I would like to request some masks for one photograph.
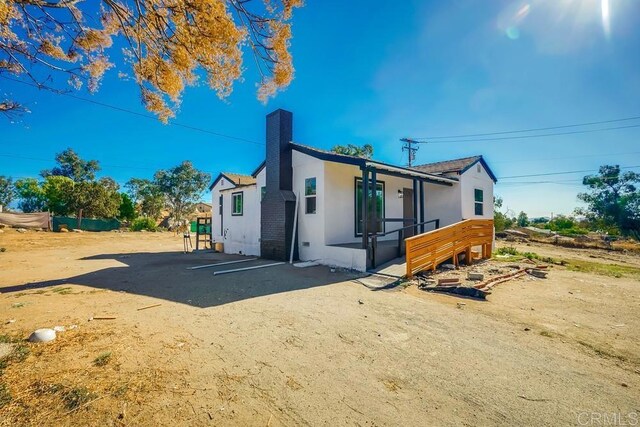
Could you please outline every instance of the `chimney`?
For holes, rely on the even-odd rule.
[[[283,261],[288,261],[291,248],[291,241],[293,233],[293,220],[295,213],[295,196],[292,190],[292,152],[289,144],[292,139],[292,112],[279,109],[266,116],[266,192],[261,204],[261,256],[265,258]],[[296,250],[293,258],[298,258]]]

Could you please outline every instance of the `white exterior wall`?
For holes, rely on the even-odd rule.
[[[214,242],[222,242],[224,246],[224,253],[260,256],[260,187],[256,185],[238,187],[223,177],[212,190],[212,237]],[[232,194],[236,192],[243,192],[243,215],[232,215]],[[223,198],[223,218],[219,214],[219,198],[221,194]],[[264,184],[264,173],[262,173],[262,181]],[[257,184],[260,185],[260,179]]]
[[[355,236],[355,227],[354,210],[355,198],[354,189],[356,176],[361,176],[360,169],[356,166],[330,162],[325,162],[325,177],[326,187],[330,194],[327,195],[327,208],[324,221],[325,221],[324,237],[327,245],[342,244],[346,243],[357,242],[358,240]]]
[[[299,199],[297,231],[299,255],[301,260],[319,260],[324,258],[325,234],[325,217],[328,209],[325,203],[325,178],[324,174],[325,162],[293,150],[292,155],[293,179],[293,191]],[[305,179],[316,177],[316,214],[306,214]]]
[[[360,169],[356,167],[323,161],[294,150],[292,158],[293,172],[293,192],[299,197],[297,234],[298,238],[299,259],[305,261],[317,261],[323,264],[362,271],[366,271],[366,250],[340,247],[330,245],[355,241],[353,217],[354,178]],[[316,214],[306,214],[305,179],[316,177]]]
[[[494,214],[493,197],[493,190],[494,182],[481,164],[482,163],[478,163],[467,170],[459,177],[460,181],[462,213],[462,217],[465,219],[481,218],[488,219],[493,219]],[[484,202],[483,213],[481,216],[475,215],[474,198],[474,189],[482,189]],[[480,172],[477,171],[479,166]]]
[[[438,184],[424,183],[425,199],[425,221],[439,219],[439,226],[443,227],[462,220],[462,210],[461,187],[459,183],[455,183],[451,186],[439,185]],[[431,225],[427,225],[427,230],[431,230],[434,227]]]
[[[233,189],[223,190],[221,193],[224,199],[223,208],[223,232],[222,241],[224,244],[224,253],[260,256],[260,200],[259,191],[255,184],[248,186],[241,186]],[[243,192],[243,215],[232,215],[232,193]]]
[[[234,188],[235,186],[232,182],[223,177],[222,177],[211,190],[212,210],[212,238],[214,242],[222,242],[223,238],[221,230],[220,218],[219,213],[219,197],[222,190],[230,188]]]

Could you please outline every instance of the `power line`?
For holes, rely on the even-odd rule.
[[[640,150],[635,152],[611,153],[606,153],[585,155],[581,155],[560,157],[549,158],[537,159],[520,159],[512,160],[492,161],[489,163],[494,164],[508,163],[523,162],[541,162],[555,160],[574,159],[578,158],[601,157],[619,156],[624,155],[640,154]]]
[[[426,139],[430,140],[435,139],[461,138],[507,134],[516,133],[522,133],[566,128],[588,126],[592,125],[612,123],[640,119],[640,116],[631,117],[609,120],[583,123],[548,127],[524,129],[523,130],[505,131],[485,133],[442,136],[436,136],[420,138],[414,138],[417,139]]]
[[[640,124],[633,125],[621,126],[597,129],[563,132],[534,135],[530,135],[507,137],[472,139],[453,140],[443,141],[417,141],[420,143],[439,144],[450,143],[473,142],[494,141],[520,139],[538,138],[542,137],[589,133],[632,128],[640,127]]]
[[[137,116],[151,119],[157,122],[158,120],[155,116],[148,114],[142,113],[106,103],[78,96],[70,93],[51,90],[52,93],[83,101],[96,105]],[[265,145],[262,143],[244,138],[221,133],[198,127],[173,121],[168,123],[168,125],[179,127],[219,137],[259,145]],[[0,76],[8,80],[9,80],[39,89],[46,89],[39,85],[4,76]]]
[[[589,170],[568,171],[562,172],[555,172],[538,174],[520,175],[515,176],[499,177],[498,180],[507,179],[521,178],[530,177],[548,176],[557,175],[561,175],[568,174],[581,173],[598,172],[591,169]],[[628,166],[620,167],[620,169],[626,169],[639,168],[640,165],[636,165],[634,166]]]
[[[584,185],[581,183],[570,183],[566,182],[546,181],[536,181],[528,182],[525,181],[521,182],[511,182],[505,184],[514,184],[505,187],[503,183],[501,188],[511,188],[524,186],[531,185],[552,184],[557,185],[574,186],[578,187],[582,187]]]

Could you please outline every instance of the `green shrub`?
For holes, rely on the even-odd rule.
[[[525,252],[521,254],[524,257],[530,260],[537,259],[541,258],[535,253],[531,252]]]
[[[513,256],[518,255],[518,254],[517,250],[513,247],[501,247],[496,250],[496,254],[503,255],[511,255]]]
[[[144,230],[153,231],[157,231],[157,227],[156,222],[151,218],[147,217],[143,217],[134,220],[129,228],[133,231],[139,231]]]
[[[584,235],[588,234],[589,231],[587,229],[581,228],[577,226],[573,226],[573,227],[566,229],[562,229],[558,230],[558,234],[562,236],[567,236],[569,237],[579,235]]]

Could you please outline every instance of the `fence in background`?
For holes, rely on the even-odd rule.
[[[8,226],[20,228],[41,228],[46,230],[50,230],[50,214],[47,212],[23,213],[1,212],[0,215],[0,223]]]
[[[86,231],[109,231],[119,229],[121,225],[120,221],[113,219],[87,219],[83,218],[79,228],[77,218],[73,217],[65,217],[53,216],[53,231],[59,231],[61,226],[66,226],[67,229],[80,229]]]

